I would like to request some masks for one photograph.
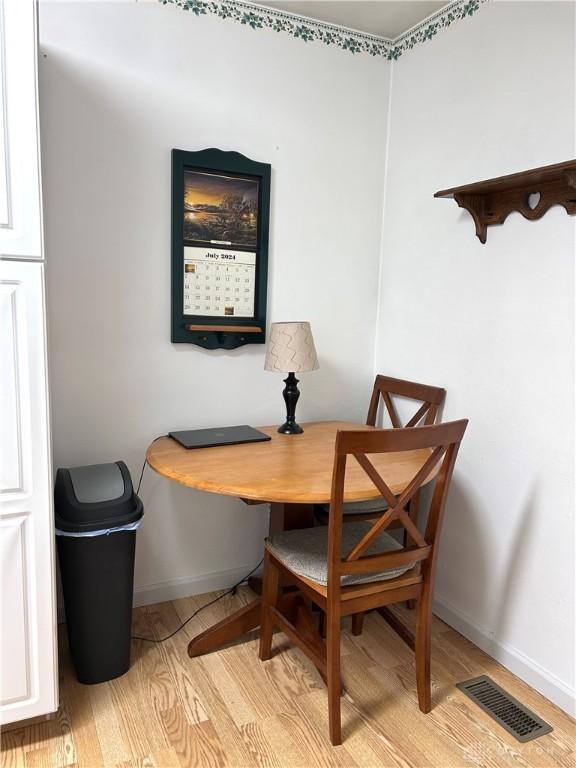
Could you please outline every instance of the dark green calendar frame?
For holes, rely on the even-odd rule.
[[[265,344],[267,289],[270,189],[271,165],[253,161],[238,152],[228,152],[213,148],[195,152],[172,149],[172,342],[196,344],[207,349],[231,349],[248,344]],[[244,251],[255,252],[254,300],[253,313],[250,317],[242,316],[217,316],[205,314],[185,314],[184,289],[184,246],[191,246],[185,238],[185,175],[187,171],[200,174],[221,174],[227,177],[257,183],[258,192],[256,242],[254,247],[243,247]],[[227,249],[226,245],[216,245],[212,247]]]

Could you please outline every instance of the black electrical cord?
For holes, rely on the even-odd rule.
[[[263,564],[263,558],[255,568],[254,568],[245,576],[228,590],[199,608],[187,619],[171,633],[165,637],[160,639],[143,637],[132,635],[130,639],[156,643],[161,643],[171,638],[185,626],[204,609],[209,607],[230,594],[234,594],[239,587]],[[139,495],[140,488],[147,463],[146,457],[143,463],[137,488],[136,495]],[[159,436],[153,443],[160,438]]]
[[[136,491],[136,495],[139,495],[141,485],[145,468],[147,464],[147,458],[145,458],[142,467],[138,484]]]
[[[136,491],[136,495],[139,495],[141,485],[146,465],[147,465],[147,458],[144,458],[140,475],[139,480]],[[166,435],[161,435],[153,440],[151,444],[151,445],[155,443],[155,442],[163,437],[166,437]]]
[[[250,576],[263,564],[263,557],[259,564],[238,582],[229,589],[217,597],[202,606],[195,611],[178,627],[166,637],[158,639],[131,635],[131,639],[155,643],[161,643],[171,638],[185,626],[202,611],[227,596],[236,592],[237,588],[247,581]]]

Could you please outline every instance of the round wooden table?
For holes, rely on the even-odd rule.
[[[186,486],[204,491],[237,497],[249,504],[271,503],[270,533],[313,525],[313,504],[329,503],[330,499],[336,432],[341,429],[370,430],[375,428],[366,425],[340,421],[303,423],[304,433],[297,435],[278,434],[276,426],[257,428],[271,436],[271,441],[187,450],[170,437],[163,437],[150,444],[146,455],[148,463],[158,474]],[[195,656],[215,650],[257,627],[260,619],[260,598],[257,599],[196,637],[189,643],[188,654]],[[384,478],[395,496],[400,494],[417,473],[430,455],[429,449],[391,454],[371,455],[371,461]],[[351,459],[347,465],[344,501],[358,501],[378,498],[380,494],[357,462]]]

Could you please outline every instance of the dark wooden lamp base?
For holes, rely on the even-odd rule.
[[[296,405],[300,396],[300,392],[297,385],[299,381],[293,372],[290,372],[284,382],[286,386],[283,391],[283,395],[286,405],[286,420],[284,424],[278,428],[278,432],[284,434],[301,434],[304,430],[299,426],[295,420],[295,415]]]

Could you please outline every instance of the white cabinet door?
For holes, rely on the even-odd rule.
[[[1,255],[13,258],[42,259],[42,237],[38,127],[36,3],[32,0],[0,0],[0,247]]]
[[[46,715],[57,709],[57,667],[55,634],[54,543],[48,422],[43,281],[43,263],[3,261],[0,266],[0,586],[0,724]]]
[[[36,74],[36,6],[34,0],[0,0],[0,255],[5,258],[0,261],[0,725],[47,715],[58,708],[54,566],[54,547],[48,409],[42,234]]]

